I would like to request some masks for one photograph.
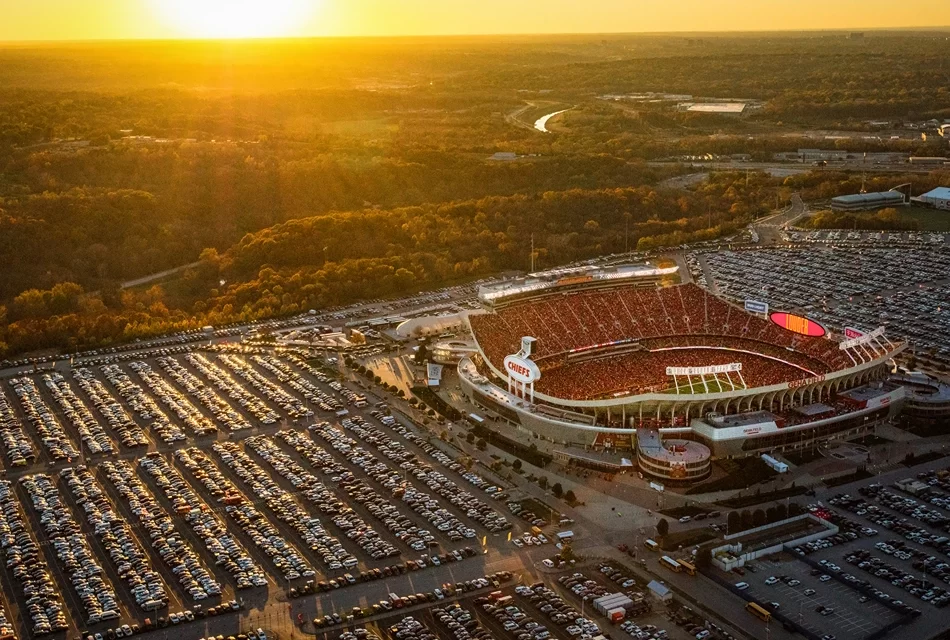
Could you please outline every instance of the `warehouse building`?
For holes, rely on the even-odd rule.
[[[892,190],[892,191],[852,194],[835,197],[831,201],[831,207],[833,211],[852,211],[873,210],[888,207],[903,206],[907,204],[903,192]]]
[[[938,187],[928,192],[923,194],[914,200],[928,206],[942,210],[950,210],[950,187]]]

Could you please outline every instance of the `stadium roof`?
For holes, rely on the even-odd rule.
[[[794,408],[794,412],[807,417],[812,417],[817,416],[834,411],[834,408],[826,404],[820,403],[815,403]]]

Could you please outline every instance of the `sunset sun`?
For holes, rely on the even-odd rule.
[[[302,22],[318,9],[323,0],[151,0],[159,17],[184,36],[198,38],[256,38],[279,37],[296,35]]]

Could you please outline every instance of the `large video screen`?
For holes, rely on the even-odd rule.
[[[815,321],[796,315],[783,312],[776,312],[769,315],[772,322],[785,329],[803,335],[814,337],[820,337],[825,335],[826,331],[824,327]]]

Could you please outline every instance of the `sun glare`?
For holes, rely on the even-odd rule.
[[[184,37],[199,38],[258,38],[292,36],[298,34],[302,25],[319,7],[323,0],[151,0],[158,15]]]

